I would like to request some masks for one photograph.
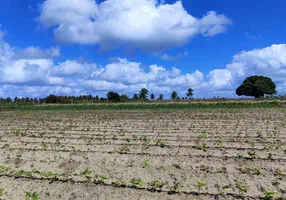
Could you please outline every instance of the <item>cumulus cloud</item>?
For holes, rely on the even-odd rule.
[[[247,77],[253,75],[262,75],[267,76],[272,78],[277,85],[279,89],[285,90],[286,88],[281,88],[284,83],[285,86],[286,80],[286,44],[275,44],[268,47],[260,49],[256,49],[249,51],[243,51],[233,57],[233,61],[227,65],[225,69],[218,69],[214,70],[209,73],[209,83],[217,89],[226,89],[230,88],[235,83],[239,83],[243,81]]]
[[[103,66],[93,63],[80,62],[75,60],[67,60],[63,62],[57,63],[47,54],[37,57],[30,58],[16,57],[16,48],[12,47],[1,38],[0,43],[0,96],[23,96],[40,97],[45,96],[51,93],[59,95],[105,94],[111,90],[123,93],[132,94],[139,91],[142,87],[146,87],[149,91],[158,94],[163,93],[167,99],[170,93],[175,89],[181,95],[185,95],[186,91],[189,87],[194,88],[196,97],[229,96],[234,97],[235,86],[240,83],[248,76],[256,74],[271,77],[276,84],[279,92],[284,92],[286,88],[286,44],[277,44],[265,48],[248,51],[243,51],[235,55],[232,62],[228,64],[225,68],[215,69],[205,75],[198,70],[194,69],[189,73],[182,73],[180,69],[176,67],[168,68],[155,64],[147,66],[140,62],[131,61],[125,58],[120,58],[112,59],[107,65]],[[48,52],[39,48],[38,52]]]
[[[54,35],[57,41],[65,43],[92,44],[97,44],[104,49],[113,48],[119,45],[126,45],[140,48],[147,51],[158,51],[166,49],[170,47],[179,46],[184,44],[195,35],[200,34],[207,37],[213,36],[226,31],[227,27],[231,24],[231,20],[224,15],[211,11],[201,18],[197,18],[188,13],[184,8],[182,2],[178,1],[172,4],[166,4],[165,1],[151,0],[107,0],[97,4],[95,0],[70,0],[67,4],[67,0],[45,0],[41,6],[39,19],[37,20],[47,28],[54,28]]]

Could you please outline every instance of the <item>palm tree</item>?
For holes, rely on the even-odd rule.
[[[140,92],[139,90],[139,99],[145,100],[149,99],[147,97],[148,92],[149,92],[146,88],[142,88]]]

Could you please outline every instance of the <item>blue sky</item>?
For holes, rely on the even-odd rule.
[[[286,24],[285,1],[277,0],[272,2],[253,0],[230,1],[226,0],[215,1],[211,0],[187,0],[179,1],[167,0],[163,1],[149,0],[108,0],[104,1],[84,0],[32,0],[28,1],[10,0],[0,0],[0,71],[2,75],[0,79],[0,96],[24,96],[42,97],[51,93],[61,95],[98,94],[104,96],[108,91],[113,90],[131,95],[143,87],[156,94],[163,93],[167,98],[173,89],[178,91],[181,96],[185,95],[187,88],[191,87],[195,89],[195,97],[211,97],[216,96],[235,97],[235,89],[247,76],[255,74],[269,76],[276,82],[278,92],[286,92]]]

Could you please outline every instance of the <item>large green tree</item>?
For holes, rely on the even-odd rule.
[[[276,86],[272,79],[267,77],[261,76],[249,76],[251,77],[247,77],[243,82],[236,90],[236,94],[239,96],[252,96],[256,98],[264,97],[265,94],[270,95],[275,94],[276,92]]]
[[[118,93],[114,92],[110,91],[112,92],[108,92],[107,95],[108,100],[112,102],[119,102],[120,100],[120,95]]]

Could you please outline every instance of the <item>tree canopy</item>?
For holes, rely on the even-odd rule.
[[[172,100],[176,100],[178,97],[178,95],[176,91],[173,91],[171,94],[171,98]]]
[[[239,96],[252,96],[256,98],[264,97],[265,94],[270,95],[272,95],[276,93],[276,86],[272,79],[267,77],[261,76],[249,76],[251,77],[247,77],[243,82],[236,90],[236,94]]]
[[[118,93],[114,92],[110,91],[112,92],[108,92],[107,95],[108,100],[114,102],[119,102],[120,100],[120,95]]]
[[[145,88],[142,88],[139,92],[139,99],[143,100],[147,100],[148,99],[147,96],[149,91]]]
[[[188,91],[187,95],[186,93],[187,97],[189,97],[189,99],[193,97],[194,93],[194,90],[191,88],[189,88]]]

